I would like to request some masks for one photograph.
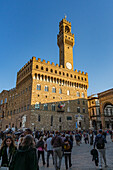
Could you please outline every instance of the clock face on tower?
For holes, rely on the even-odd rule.
[[[68,69],[72,69],[72,67],[71,63],[68,62],[67,61],[66,66]]]

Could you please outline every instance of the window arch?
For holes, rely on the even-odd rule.
[[[52,89],[52,93],[56,93],[56,88],[54,86]]]
[[[55,111],[55,104],[52,104],[51,107],[52,107],[52,111]]]
[[[39,83],[37,86],[37,90],[41,90],[41,85]]]
[[[48,104],[44,104],[44,110],[47,111],[48,109]]]
[[[50,72],[53,72],[53,69],[51,69]]]
[[[49,88],[46,84],[45,88],[45,92],[46,90],[48,93],[49,89]]]
[[[41,70],[44,70],[43,66],[42,65]]]
[[[80,113],[80,107],[77,107],[77,113]]]
[[[62,94],[62,89],[59,89],[59,94]]]
[[[66,33],[70,32],[70,30],[68,26],[65,26],[65,32],[68,32]]]
[[[77,91],[77,97],[80,97],[80,92]]]
[[[82,96],[84,99],[85,95],[84,92],[82,92]]]
[[[38,101],[35,105],[35,109],[38,109],[39,111],[40,107],[40,103],[39,105]]]

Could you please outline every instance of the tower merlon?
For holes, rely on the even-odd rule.
[[[36,57],[34,56],[33,55],[32,60],[36,60]]]
[[[63,65],[60,65],[60,68],[63,68]]]
[[[41,60],[42,59],[38,58],[38,62],[41,62]]]
[[[53,65],[55,65],[53,61],[51,65],[55,66]]]
[[[50,61],[47,61],[47,64],[50,64]]]
[[[46,63],[45,59],[44,61],[43,59],[42,63]]]

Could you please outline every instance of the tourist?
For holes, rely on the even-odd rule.
[[[85,131],[84,134],[84,138],[85,144],[89,143],[89,136],[87,131]]]
[[[43,165],[47,164],[45,162],[44,149],[44,141],[42,136],[41,136],[37,144],[36,143],[36,147],[38,150],[38,161],[39,163],[40,155],[42,155],[42,157]]]
[[[78,130],[75,135],[76,145],[80,146],[81,136],[78,132]]]
[[[102,158],[103,158],[105,165],[105,167],[108,167],[106,161],[106,156],[105,143],[107,143],[105,136],[104,137],[103,132],[101,128],[99,131],[99,134],[96,136],[94,144],[94,149],[96,145],[97,148],[99,153],[99,169],[102,169]]]
[[[16,154],[15,154],[10,167],[10,170],[37,170],[39,169],[38,165],[37,152],[35,146],[34,140],[32,136],[33,135],[26,135],[23,140],[21,149],[17,150]]]
[[[53,146],[51,145],[52,135],[53,134],[50,134],[48,139],[46,140],[46,144],[47,158],[47,167],[49,167],[49,159],[50,155],[52,155],[53,163],[54,164],[53,150]]]
[[[90,130],[90,135],[89,133],[90,139],[90,145],[93,145],[93,141],[94,137],[93,132],[94,131]]]
[[[16,150],[17,150],[16,146],[12,137],[13,136],[6,136],[6,137],[3,141],[1,145],[0,153],[0,157],[2,158],[1,166],[5,167],[9,167],[11,163],[11,162]]]
[[[65,162],[66,170],[68,170],[68,161],[69,163],[69,167],[73,166],[72,165],[71,160],[71,154],[72,146],[72,142],[67,135],[66,138],[64,141],[64,147],[63,145],[64,150]]]
[[[54,161],[55,170],[60,170],[61,166],[62,154],[62,149],[63,143],[61,137],[59,135],[58,131],[56,131],[55,136],[54,138],[53,136],[51,143],[53,146]],[[59,162],[57,165],[57,158],[59,158]]]

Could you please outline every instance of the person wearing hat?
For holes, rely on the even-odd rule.
[[[106,161],[106,156],[105,143],[107,143],[105,136],[102,134],[103,132],[101,128],[99,131],[99,135],[98,133],[95,139],[94,146],[95,149],[95,145],[97,147],[99,155],[99,169],[102,170],[102,158],[103,158],[105,165],[105,167],[108,167]]]

